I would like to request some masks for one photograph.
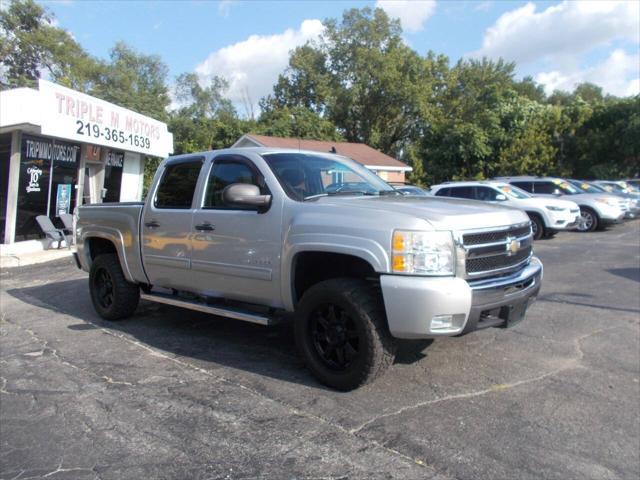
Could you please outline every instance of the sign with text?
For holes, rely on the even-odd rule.
[[[166,124],[122,107],[44,80],[39,80],[39,89],[41,98],[42,114],[41,134],[47,135],[129,151],[164,158],[173,152],[173,136],[167,129]]]

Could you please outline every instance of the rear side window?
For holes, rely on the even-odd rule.
[[[530,193],[533,193],[532,182],[512,181],[511,184],[520,188]]]
[[[492,188],[480,186],[476,186],[476,192],[475,199],[482,201],[496,201],[497,196],[501,193]]]
[[[471,199],[475,199],[474,192],[474,187],[466,186],[464,187],[451,187],[451,191],[450,196],[460,198]]]
[[[218,209],[231,208],[223,202],[222,194],[223,190],[228,186],[237,183],[251,184],[261,187],[257,172],[251,165],[249,160],[242,157],[230,157],[215,160],[208,180],[204,199],[203,208],[214,208]],[[243,208],[234,205],[233,209],[238,210]],[[256,210],[254,207],[247,207],[243,209]],[[262,187],[260,191],[265,191]]]
[[[558,187],[551,182],[535,182],[534,185],[534,192],[538,194],[553,194],[554,191],[558,189]]]
[[[202,160],[193,160],[195,161],[183,162],[169,165],[165,167],[164,173],[159,185],[154,202],[155,207],[161,209],[190,209],[197,184],[198,177],[202,166]]]

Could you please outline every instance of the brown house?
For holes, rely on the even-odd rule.
[[[413,169],[406,164],[372,148],[365,144],[344,142],[309,140],[294,138],[275,137],[253,134],[245,134],[232,147],[262,147],[285,148],[336,153],[350,158],[361,164],[388,182],[405,183],[405,173]]]

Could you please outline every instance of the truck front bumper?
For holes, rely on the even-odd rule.
[[[392,275],[381,275],[380,280],[388,323],[391,334],[396,338],[413,339],[460,335],[482,328],[493,327],[509,327],[523,319],[528,306],[535,298],[540,290],[543,273],[542,263],[534,256],[529,265],[515,273],[504,277],[468,282],[458,277],[423,277]]]

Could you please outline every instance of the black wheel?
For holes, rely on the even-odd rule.
[[[531,221],[532,231],[534,240],[540,240],[543,236],[545,232],[545,228],[543,223],[541,219],[538,215],[534,214],[528,214]]]
[[[105,319],[113,321],[127,318],[135,312],[139,301],[139,287],[127,281],[124,276],[118,258],[116,254],[104,254],[97,257],[92,264],[89,279],[89,285],[92,302],[97,313]]]
[[[556,234],[559,232],[556,230],[546,229],[545,231],[544,238],[547,239],[551,239],[556,236]]]
[[[593,232],[598,228],[600,223],[599,218],[595,211],[588,207],[584,207],[580,206],[580,216],[578,222],[577,230],[581,232]]]
[[[324,281],[313,286],[305,293],[299,305],[295,326],[296,343],[309,369],[319,381],[330,387],[344,391],[351,390],[372,381],[383,374],[393,362],[396,349],[396,343],[389,333],[380,290],[363,281],[354,279],[343,278]]]

